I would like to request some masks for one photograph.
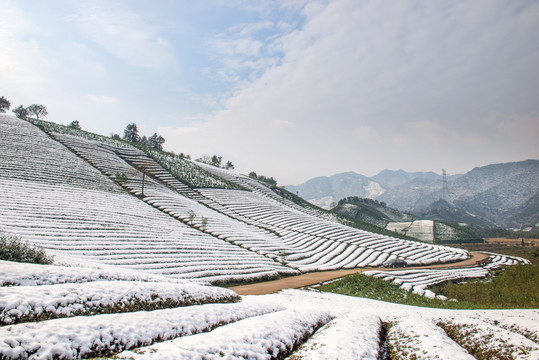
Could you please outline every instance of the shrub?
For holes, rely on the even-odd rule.
[[[124,186],[127,182],[128,179],[125,173],[116,172],[115,176],[114,177],[114,181],[121,186]]]
[[[34,247],[22,241],[20,237],[7,234],[0,234],[0,260],[30,263],[45,264],[52,264],[53,260],[52,257],[48,257],[43,249]]]

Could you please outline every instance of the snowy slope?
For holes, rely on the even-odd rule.
[[[8,116],[0,115],[0,144],[3,150],[0,154],[0,164],[7,164],[0,173],[0,186],[4,198],[0,205],[0,231],[22,236],[24,240],[44,248],[59,261],[120,266],[125,269],[138,270],[181,278],[203,278],[208,281],[248,281],[275,277],[296,272],[265,256],[183,223],[129,194],[102,173],[36,127],[24,121]],[[229,228],[246,237],[253,237],[251,232],[241,230],[242,224],[229,221]],[[114,163],[120,171],[131,171],[137,176],[136,170],[120,159]],[[200,208],[209,211],[205,206],[183,197]]]
[[[63,358],[67,359],[117,355],[121,358],[192,359],[206,358],[253,359],[277,359],[292,355],[289,359],[334,359],[353,358],[376,359],[384,342],[396,353],[408,358],[415,354],[415,359],[473,359],[469,352],[475,349],[494,349],[500,353],[509,352],[517,359],[537,359],[539,348],[536,335],[539,331],[539,310],[497,310],[479,311],[420,308],[334,294],[300,290],[288,290],[272,295],[242,297],[239,303],[223,304],[237,299],[230,290],[175,282],[163,282],[109,281],[102,278],[112,275],[112,271],[105,271],[96,278],[95,270],[65,267],[66,275],[57,277],[68,284],[0,287],[2,307],[38,312],[42,310],[61,314],[67,318],[39,321],[26,317],[21,324],[0,326],[0,359],[44,359]],[[151,303],[158,298],[196,299],[220,303],[189,306],[170,304],[175,308],[149,311],[128,310],[121,314],[77,314],[75,306],[114,304],[119,306],[132,294]],[[26,269],[18,264],[22,279],[52,271],[51,266],[33,265]],[[387,330],[387,338],[381,337],[383,325]],[[9,268],[10,263],[4,262],[1,269]],[[461,330],[458,337],[452,329]],[[59,272],[61,267],[55,266],[53,270]],[[78,271],[80,276],[72,276]]]
[[[313,209],[302,207],[282,197],[253,179],[203,164],[193,163],[200,171],[245,190],[191,188],[173,176],[158,163],[141,151],[129,144],[95,136],[81,136],[60,132],[52,132],[48,135],[33,125],[12,117],[2,116],[0,124],[5,130],[2,140],[5,144],[18,140],[1,157],[16,158],[0,177],[0,184],[6,191],[6,200],[0,207],[5,216],[0,223],[0,231],[16,234],[56,255],[57,259],[119,266],[182,278],[199,278],[214,282],[249,281],[296,274],[300,271],[326,270],[380,265],[388,259],[399,257],[416,264],[428,264],[461,260],[469,257],[465,251],[393,238],[348,227],[334,221],[331,216]],[[126,174],[127,181],[120,186],[112,182],[118,173]],[[46,156],[33,156],[40,147],[49,147]],[[31,168],[21,159],[25,157],[31,159]],[[93,189],[86,189],[86,182],[94,183]],[[50,167],[54,168],[55,176],[49,176]],[[76,180],[79,173],[83,174],[82,179]],[[32,139],[30,145],[24,139]]]

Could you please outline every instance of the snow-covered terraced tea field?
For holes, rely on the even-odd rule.
[[[282,274],[293,274],[297,271],[284,266],[270,258],[236,245],[186,224],[138,199],[127,192],[98,170],[33,125],[13,117],[1,116],[0,128],[2,152],[0,156],[0,163],[4,166],[0,175],[0,186],[3,196],[0,206],[0,231],[20,236],[32,244],[40,246],[59,260],[118,266],[181,278],[203,278],[208,281],[248,281],[276,277]],[[132,171],[136,181],[137,170],[126,163],[122,166],[118,165],[122,160],[114,156],[119,171]],[[184,198],[204,209],[208,209],[190,199]],[[105,148],[111,145],[101,144]]]
[[[280,235],[288,249],[283,249],[285,253],[280,253],[287,264],[303,271],[324,270],[372,266],[380,266],[383,262],[397,257],[405,259],[411,264],[422,265],[450,262],[467,259],[467,251],[447,247],[408,241],[368,232],[346,226],[327,219],[313,216],[285,205],[268,197],[262,198],[254,192],[216,189],[198,189],[211,202],[215,202],[232,212],[230,216],[260,225]],[[252,179],[246,180],[241,185],[246,185]]]
[[[203,278],[209,281],[248,281],[309,271],[374,266],[394,258],[401,258],[418,265],[453,262],[469,258],[466,251],[447,247],[408,241],[364,231],[340,224],[329,215],[310,208],[301,207],[254,180],[232,172],[193,162],[201,171],[243,189],[191,188],[139,149],[122,142],[95,136],[76,136],[76,132],[64,131],[58,126],[51,126],[48,135],[35,125],[12,117],[2,116],[2,140],[8,150],[0,157],[12,160],[0,176],[1,185],[7,192],[6,200],[0,207],[6,215],[0,224],[0,231],[10,232],[46,249],[58,258],[77,257],[95,263],[114,265],[184,278]],[[125,175],[126,180],[117,185],[114,181],[119,174]],[[48,149],[44,154],[33,156],[42,146]],[[27,166],[23,158],[29,158],[32,166]],[[50,167],[54,168],[54,177],[49,177]],[[93,183],[89,190],[85,183]]]
[[[150,281],[125,281],[107,280],[126,277],[125,271],[105,270],[0,262],[0,271],[10,273],[16,268],[21,279],[41,279],[44,274],[58,274],[65,268],[66,275],[56,277],[64,283],[53,285],[30,285],[1,287],[0,306],[3,322],[0,328],[0,359],[68,359],[113,356],[130,359],[200,359],[204,358],[251,359],[380,359],[379,354],[387,347],[401,359],[475,359],[466,349],[474,348],[493,349],[499,353],[510,353],[514,359],[538,359],[539,345],[534,335],[539,331],[539,310],[523,310],[458,311],[414,307],[327,293],[301,290],[288,290],[272,295],[238,297],[230,290],[156,277]],[[462,331],[458,338],[454,336],[454,328],[473,331]],[[137,300],[129,302],[134,295]]]

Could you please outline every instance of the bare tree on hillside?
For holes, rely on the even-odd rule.
[[[45,118],[48,114],[47,110],[45,105],[37,104],[31,104],[27,109],[28,113],[31,114],[35,115],[36,119],[38,120],[41,118],[39,117]]]

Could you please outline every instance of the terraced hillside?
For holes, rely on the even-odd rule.
[[[171,157],[152,156],[127,143],[75,130],[66,130],[60,125],[41,123],[41,128],[12,116],[0,115],[0,146],[5,150],[0,153],[0,184],[4,198],[0,205],[0,231],[20,235],[31,243],[43,247],[59,260],[109,265],[179,278],[198,278],[213,282],[230,282],[249,281],[296,274],[306,271],[375,266],[389,259],[402,258],[413,264],[428,264],[450,262],[468,258],[467,252],[447,247],[408,241],[368,232],[342,225],[325,213],[302,207],[280,196],[257,181],[232,172],[193,162],[181,169],[197,169],[190,171],[168,171],[162,165],[173,168]],[[125,175],[125,181],[118,181],[118,174]]]
[[[13,117],[0,115],[0,231],[18,235],[56,256],[56,262],[82,266],[35,265],[0,261],[0,359],[73,359],[82,358],[171,359],[230,358],[267,359],[383,359],[389,348],[393,358],[442,359],[473,359],[485,355],[519,359],[537,359],[539,348],[537,339],[539,312],[535,310],[453,311],[412,307],[313,291],[288,290],[272,295],[242,297],[230,290],[202,283],[254,281],[313,270],[375,265],[396,256],[419,264],[444,263],[468,257],[465,251],[384,236],[344,226],[330,216],[290,202],[258,182],[244,176],[192,162],[171,172],[165,169],[162,156],[150,155],[124,142],[53,126],[41,128]],[[455,274],[441,271],[372,273],[385,279],[388,275],[416,292]],[[490,263],[481,268],[472,268],[457,277],[481,276],[487,267],[520,262],[507,257],[492,255]],[[189,180],[182,179],[187,170]]]

